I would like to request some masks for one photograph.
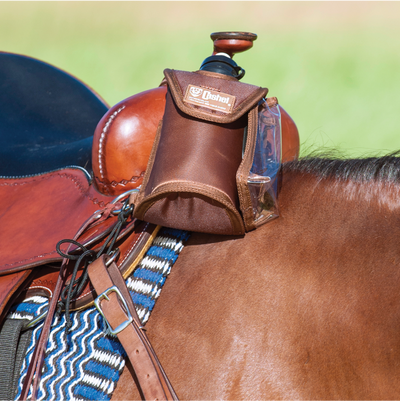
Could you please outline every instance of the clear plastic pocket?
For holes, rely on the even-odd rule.
[[[281,162],[281,115],[278,103],[270,107],[264,99],[259,108],[257,133],[254,156],[247,182],[251,198],[254,217],[254,225],[259,226],[274,218],[278,217],[279,213],[277,199],[278,174]]]

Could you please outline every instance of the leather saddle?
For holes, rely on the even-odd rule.
[[[52,300],[42,332],[44,340],[39,342],[22,398],[26,398],[32,379],[35,387],[40,376],[40,364],[47,341],[44,334],[51,324],[51,317],[57,307],[65,285],[72,287],[85,273],[82,256],[89,256],[99,262],[93,265],[96,270],[90,281],[82,279],[78,293],[68,296],[64,310],[77,310],[91,305],[100,292],[105,294],[104,298],[112,301],[98,308],[111,311],[107,319],[109,324],[117,313],[123,322],[126,313],[131,321],[118,331],[129,340],[124,349],[135,344],[135,351],[127,351],[129,356],[141,349],[142,357],[139,366],[147,368],[137,373],[145,398],[177,399],[142,329],[131,300],[121,309],[121,300],[130,297],[123,291],[124,279],[133,271],[156,235],[159,227],[133,218],[126,201],[137,185],[130,180],[127,188],[122,184],[111,192],[98,185],[98,179],[93,180],[93,171],[100,171],[102,178],[112,182],[104,171],[105,164],[112,170],[113,158],[107,159],[102,143],[113,130],[109,127],[113,120],[113,110],[109,111],[107,104],[90,88],[72,76],[50,65],[28,57],[7,53],[0,53],[0,228],[0,327],[12,303],[19,298],[35,295],[45,295]],[[150,131],[149,149],[152,144],[151,137],[155,135],[156,125],[146,122],[145,137]],[[126,121],[132,118],[132,108],[124,106]],[[123,296],[107,295],[116,286]],[[149,104],[143,110],[153,114],[153,105]],[[148,380],[147,373],[153,373],[157,380]],[[135,103],[135,99],[126,101],[127,106]],[[121,113],[119,122],[125,121]],[[145,112],[141,119],[146,120]]]
[[[81,224],[95,211],[113,201],[115,197],[107,196],[97,191],[92,184],[92,150],[93,136],[97,123],[108,110],[108,106],[94,91],[77,79],[61,70],[41,61],[29,57],[7,53],[0,53],[0,211],[0,224],[2,228],[0,235],[0,315],[5,312],[7,303],[16,295],[15,291],[22,289],[21,284],[34,275],[37,280],[53,271],[53,276],[58,274],[57,269],[62,258],[54,248],[59,240],[73,237]],[[88,233],[84,243],[96,242],[96,237],[104,228],[97,227],[92,234]]]

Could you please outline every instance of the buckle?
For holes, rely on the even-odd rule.
[[[116,203],[121,201],[122,200],[126,197],[129,197],[132,193],[138,193],[141,186],[139,186],[139,188],[132,189],[125,192],[116,197],[111,203],[112,204],[116,204]],[[131,213],[133,211],[133,207],[130,204],[126,203],[122,208],[117,210],[113,210],[112,213],[113,215],[117,215],[123,211],[129,211],[130,207],[132,209]],[[129,198],[126,199],[127,202]]]
[[[106,322],[112,335],[116,335],[126,328],[126,327],[132,323],[133,318],[129,311],[127,304],[120,291],[116,286],[112,286],[99,295],[95,300],[94,303],[95,306]],[[103,298],[109,301],[108,293],[109,294],[114,291],[122,302],[128,316],[128,319],[119,325],[113,330],[111,326],[104,314],[101,308],[100,303]]]
[[[45,309],[45,311],[36,317],[33,318],[23,325],[21,331],[24,331],[29,329],[33,327],[45,319],[47,315],[48,311],[48,309]]]

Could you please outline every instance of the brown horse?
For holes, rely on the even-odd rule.
[[[400,398],[400,224],[400,159],[389,157],[362,160],[306,159],[285,164],[279,199],[281,217],[242,237],[227,237],[193,233],[173,269],[147,326],[149,337],[179,397],[185,400],[296,400],[300,399],[315,400],[387,400]],[[113,399],[134,399],[139,397],[129,372],[126,368],[114,395]]]

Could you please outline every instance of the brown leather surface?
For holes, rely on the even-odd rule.
[[[122,275],[125,277],[130,273],[133,268],[132,264],[135,262],[139,255],[146,251],[158,231],[156,226],[146,222],[136,221],[136,224],[131,233],[116,243],[116,247],[121,251],[116,259],[116,264],[120,270]],[[41,295],[49,298],[53,293],[59,274],[59,269],[48,267],[42,267],[34,272],[32,278],[23,291],[23,297],[29,297],[37,295]],[[89,283],[77,298],[71,300],[70,310],[80,309],[92,303],[95,296],[93,288]],[[79,271],[77,277],[80,277],[82,271]]]
[[[113,197],[103,195],[98,192],[90,185],[84,172],[79,169],[69,168],[37,176],[22,178],[0,179],[0,256],[0,275],[56,261],[61,259],[55,248],[58,241],[67,238],[72,238],[84,221],[96,211],[100,209],[113,200]],[[87,240],[95,241],[99,234],[104,232],[104,225],[108,226],[112,224],[115,219],[109,219],[103,224],[96,226],[85,236]],[[61,248],[66,249],[67,245]]]
[[[257,35],[253,33],[247,32],[215,32],[210,35],[214,46],[213,55],[222,52],[226,53],[232,58],[236,54],[245,51],[249,49],[253,46],[253,41],[257,39]]]
[[[293,160],[297,160],[299,156],[300,147],[300,143],[299,134],[297,127],[294,121],[284,108],[280,105],[281,117],[282,139],[282,163],[288,162]]]
[[[113,286],[118,288],[127,304],[127,308],[133,319],[133,321],[117,334],[119,340],[124,348],[133,367],[145,400],[175,400],[177,399],[161,366],[155,354],[145,333],[141,328],[141,324],[132,301],[128,290],[123,279],[114,263],[107,268],[105,264],[105,257],[103,256],[90,265],[88,269],[90,279],[98,295],[104,292]],[[127,311],[121,305],[121,300],[115,292],[109,292],[107,298],[102,298],[100,302],[101,309],[109,324],[114,330],[128,319]]]
[[[128,98],[111,108],[104,116],[97,125],[94,136],[92,154],[92,166],[95,178],[94,183],[100,191],[106,194],[116,195],[139,186],[142,181],[156,133],[157,126],[164,112],[166,87],[164,86],[140,93]]]
[[[235,40],[223,39],[219,39],[214,41],[214,48],[213,55],[221,52],[226,53],[231,57],[232,57],[237,53],[243,52],[248,50],[253,46],[252,42],[247,40]]]
[[[235,175],[242,158],[243,131],[247,123],[247,116],[234,123],[224,125],[212,124],[197,119],[184,117],[168,94],[165,116],[168,116],[168,120],[164,117],[160,142],[151,174],[146,188],[145,195],[149,194],[161,183],[172,181],[192,181],[207,184],[224,192],[232,201],[233,205],[239,206],[237,199]]]

